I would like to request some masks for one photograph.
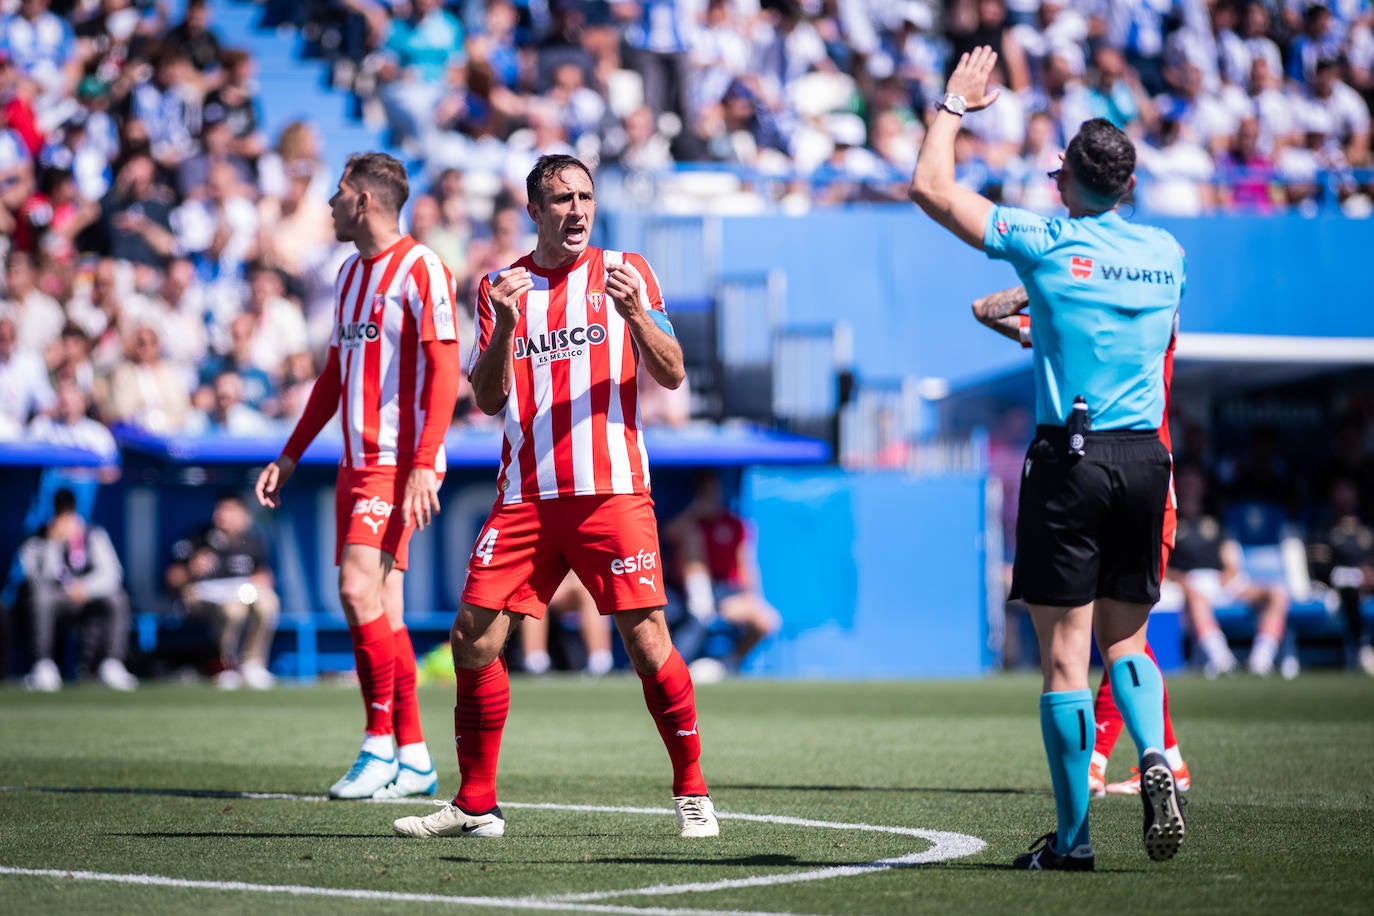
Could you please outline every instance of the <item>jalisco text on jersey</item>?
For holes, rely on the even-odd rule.
[[[606,327],[598,323],[585,327],[561,328],[551,329],[541,334],[517,338],[514,353],[516,359],[523,359],[531,356],[547,354],[589,344],[600,344],[606,340],[607,332]]]

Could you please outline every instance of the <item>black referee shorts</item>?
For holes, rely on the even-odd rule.
[[[1017,545],[1010,596],[1034,604],[1062,607],[1082,606],[1100,597],[1152,606],[1159,598],[1163,519],[1172,469],[1171,457],[1155,431],[1105,431],[1088,433],[1084,457],[1068,456],[1065,428],[1041,426],[1027,451],[1020,490],[1017,526]]]

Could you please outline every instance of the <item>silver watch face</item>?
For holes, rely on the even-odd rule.
[[[967,101],[961,96],[953,94],[947,94],[941,101],[941,107],[957,115],[964,115],[967,111]]]

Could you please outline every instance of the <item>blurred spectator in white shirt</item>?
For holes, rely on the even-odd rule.
[[[695,31],[689,55],[693,75],[689,83],[689,98],[690,112],[695,114],[707,105],[719,102],[732,81],[748,70],[751,51],[742,19],[738,14],[732,0],[708,0],[702,26]]]
[[[131,286],[128,265],[107,256],[98,260],[89,278],[79,284],[67,306],[67,315],[85,331],[91,342],[91,358],[98,370],[107,371],[124,358],[127,316],[124,301]]]
[[[243,381],[237,373],[230,369],[218,374],[206,391],[197,393],[197,401],[202,404],[189,413],[183,430],[188,435],[221,435],[235,437],[265,436],[274,433],[274,427],[269,419],[243,401]]]
[[[246,264],[256,256],[258,219],[256,204],[248,196],[234,167],[221,161],[210,168],[206,197],[188,200],[173,212],[172,221],[182,251],[203,262],[214,280],[235,281],[240,277]]]
[[[22,438],[26,426],[35,414],[52,409],[57,401],[49,381],[46,366],[38,353],[18,347],[18,334],[14,320],[8,313],[0,312],[0,441],[10,441]]]
[[[1240,117],[1217,95],[1206,91],[1203,72],[1195,63],[1186,62],[1169,70],[1172,92],[1155,97],[1154,102],[1160,117],[1177,122],[1186,129],[1190,137],[1209,152],[1220,153],[1228,146]]]
[[[165,351],[169,358],[180,364],[193,365],[202,362],[207,352],[206,316],[204,298],[191,289],[197,285],[193,265],[186,258],[173,258],[165,271],[157,271],[147,267],[136,267],[134,273],[135,292],[127,298],[126,311],[130,320],[154,325],[160,329]]]
[[[97,379],[96,394],[102,419],[109,424],[126,423],[153,434],[167,435],[180,433],[190,409],[189,368],[176,366],[162,358],[158,330],[148,325],[136,325],[129,331],[127,358],[118,364],[105,376]]]
[[[2,306],[15,322],[20,348],[44,355],[56,342],[66,319],[66,314],[59,303],[36,286],[36,275],[32,255],[25,251],[11,250],[5,257],[4,293]]]
[[[1362,166],[1370,163],[1370,111],[1361,95],[1340,79],[1340,62],[1335,59],[1322,59],[1316,63],[1310,87],[1310,96],[1305,104],[1321,107],[1328,115],[1332,125],[1331,138],[1341,145],[1347,161],[1351,166]]]
[[[95,479],[103,483],[113,482],[119,478],[118,449],[112,433],[106,426],[90,416],[91,403],[89,397],[75,381],[59,381],[56,387],[56,405],[52,415],[39,415],[30,422],[28,429],[29,440],[83,449],[95,453],[103,459],[102,464],[94,473]],[[75,469],[65,472],[70,475]]]
[[[71,95],[81,74],[81,62],[78,56],[73,30],[66,20],[50,11],[49,0],[20,0],[19,4],[7,4],[6,8],[14,11],[0,19],[0,43],[16,65],[40,90],[37,107],[40,111],[55,107],[65,98]]]
[[[286,296],[286,285],[280,272],[263,264],[254,264],[249,273],[249,296],[244,305],[244,313],[255,319],[251,351],[252,364],[266,372],[275,380],[280,378],[287,358],[296,353],[309,350],[307,330],[302,309],[296,301]]]
[[[1213,159],[1202,145],[1194,140],[1185,125],[1176,120],[1165,118],[1161,123],[1158,145],[1142,144],[1138,149],[1138,168],[1150,180],[1141,183],[1141,200],[1150,214],[1168,216],[1196,216],[1211,211],[1216,200],[1212,183],[1215,171]]]
[[[1051,117],[1047,112],[1041,111],[1030,116],[1025,140],[1019,155],[1009,160],[1005,168],[1003,183],[1003,199],[1009,204],[1044,215],[1059,214],[1063,207],[1058,194],[1057,183],[1048,177],[1048,173],[1061,167],[1062,150],[1054,140],[1054,130]]]

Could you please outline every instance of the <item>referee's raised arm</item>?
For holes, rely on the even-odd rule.
[[[909,198],[931,217],[966,243],[981,250],[987,216],[994,203],[983,196],[955,183],[954,143],[964,114],[988,107],[998,98],[998,90],[987,91],[988,80],[997,61],[997,53],[988,46],[980,46],[962,55],[948,81],[945,95],[936,105],[936,112],[929,126],[908,191]]]

